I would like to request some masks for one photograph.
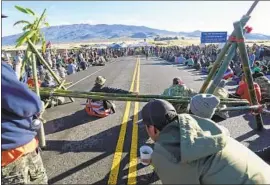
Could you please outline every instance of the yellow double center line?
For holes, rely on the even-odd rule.
[[[108,184],[117,184],[118,175],[123,152],[123,149],[125,138],[127,128],[127,124],[129,120],[129,115],[131,104],[129,100],[126,104],[126,106],[121,126],[118,140],[113,160],[111,170],[109,177]],[[128,184],[136,184],[137,170],[137,153],[138,131],[138,127],[137,123],[138,121],[138,117],[139,103],[135,101],[134,114],[132,132],[132,138],[130,156],[129,170],[128,179]],[[136,92],[139,92],[139,88],[140,68],[140,60],[138,57],[137,60],[133,75],[130,91],[133,91],[135,83],[135,77],[137,82],[136,85]]]
[[[128,184],[136,184],[137,170],[138,158],[137,160],[138,138],[138,120],[139,106],[139,102],[135,102],[134,108],[133,123],[132,132],[132,136],[130,152],[130,160],[129,167],[128,180]],[[140,93],[139,92],[140,82],[140,59],[138,59],[139,64],[138,64],[136,84],[136,92]]]

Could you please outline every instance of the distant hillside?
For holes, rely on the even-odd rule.
[[[47,40],[52,42],[63,43],[85,41],[92,39],[96,39],[129,38],[152,38],[158,36],[156,35],[163,36],[173,36],[196,37],[200,37],[201,31],[197,30],[193,32],[175,32],[163,30],[155,29],[143,26],[121,25],[116,24],[114,25],[100,24],[96,25],[82,24],[73,24],[75,25],[70,25],[54,26],[42,29],[44,33]],[[14,45],[16,40],[21,34],[17,34],[15,35],[7,36],[2,38],[2,46],[10,45]],[[252,33],[247,36],[247,39],[256,40],[270,40],[270,36],[261,34]]]

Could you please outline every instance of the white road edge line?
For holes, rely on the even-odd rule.
[[[92,76],[102,70],[106,68],[111,65],[113,63],[118,62],[116,60],[110,63],[108,64],[110,65],[106,65],[108,66],[102,68],[98,70],[93,73],[92,73],[89,75],[83,78],[69,86],[66,88],[68,89],[74,86],[84,80]]]

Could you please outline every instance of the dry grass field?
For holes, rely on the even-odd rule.
[[[95,44],[102,44],[106,45],[114,43],[120,43],[125,42],[127,45],[136,43],[141,42],[144,40],[142,39],[137,39],[123,38],[119,39],[118,37],[118,39],[98,40],[94,40],[82,42],[64,43],[53,43],[53,48],[56,49],[70,49],[74,48],[79,47],[82,45],[86,45],[95,46]],[[195,45],[199,45],[201,40],[197,39],[187,39],[185,40],[177,40],[165,41],[161,41],[147,40],[149,43],[160,46],[188,46],[193,44]],[[255,43],[259,45],[263,44],[264,45],[270,46],[270,40],[261,41],[259,40],[248,40],[245,42],[249,45],[253,45]],[[15,46],[3,46],[2,49],[3,50],[7,51],[12,50],[24,50],[26,46],[20,46],[22,47],[15,48]]]

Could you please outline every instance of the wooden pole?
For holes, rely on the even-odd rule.
[[[220,65],[225,55],[230,47],[231,47],[232,43],[231,41],[227,41],[225,45],[222,49],[215,62],[211,70],[202,86],[199,92],[200,93],[205,93],[205,92],[214,76],[216,71]],[[250,15],[258,3],[260,1],[256,0],[252,5],[246,14],[246,15],[243,16],[240,21],[242,24],[242,26],[246,26],[245,25],[248,21],[250,19]],[[235,36],[235,29],[231,34],[231,36]]]
[[[213,94],[216,88],[219,84],[224,75],[224,74],[226,71],[229,65],[229,64],[233,57],[234,57],[237,46],[237,44],[233,43],[229,50],[228,54],[224,60],[217,73],[215,77],[214,78],[214,79],[209,88],[207,91],[208,94]]]
[[[209,73],[200,90],[199,93],[205,93],[205,92],[209,85],[216,72],[220,65],[220,64],[222,61],[229,48],[231,47],[231,43],[229,42],[227,42],[219,54],[217,58],[212,67],[212,68]]]
[[[260,0],[255,0],[250,8],[246,14],[246,16],[250,16],[250,15],[254,9],[257,5],[259,1]]]
[[[37,56],[41,63],[43,63],[47,69],[48,69],[50,73],[56,81],[60,86],[61,82],[57,75],[55,75],[55,74],[51,68],[48,64],[43,58],[39,52],[36,48],[35,46],[29,38],[28,41],[28,42],[32,50]],[[64,86],[62,86],[62,89],[66,90],[67,88]],[[68,98],[73,102],[74,102],[74,99],[72,98]]]
[[[55,90],[61,89],[65,82],[65,81],[64,79],[61,83]],[[45,104],[44,108],[45,106],[45,109],[49,106],[50,102],[50,100]]]
[[[37,72],[36,59],[35,53],[34,55],[33,53],[31,57],[32,63],[33,77],[35,86],[35,90],[36,94],[40,97],[40,93],[39,88]],[[39,140],[39,144],[41,148],[44,148],[46,146],[46,142],[44,128],[43,124],[42,122],[41,127],[38,131],[37,134]]]
[[[244,40],[244,36],[242,26],[240,21],[234,23],[234,28],[236,33],[237,43],[239,49],[240,55],[242,62],[244,72],[247,84],[248,84],[248,92],[250,97],[251,103],[251,105],[259,105],[257,97],[255,92],[253,79],[252,77],[251,68],[250,68],[248,55],[245,44]],[[259,115],[256,115],[257,130],[261,130],[264,128],[261,114],[257,114]]]

